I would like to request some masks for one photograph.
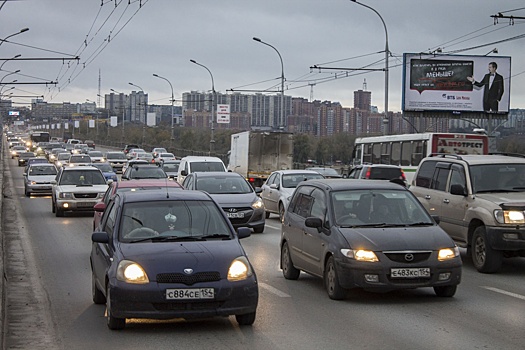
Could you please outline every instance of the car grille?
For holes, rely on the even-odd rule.
[[[77,199],[89,199],[96,198],[98,195],[98,193],[74,193],[74,197]]]
[[[408,278],[404,279],[396,278],[391,278],[390,275],[387,276],[389,281],[393,284],[398,284],[396,285],[402,284],[406,285],[415,284],[421,284],[428,283],[432,278],[432,273],[431,276],[427,278]]]
[[[222,306],[223,302],[212,301],[206,302],[194,302],[186,300],[183,300],[179,302],[159,303],[153,303],[154,308],[159,311],[186,311],[209,310],[218,309]]]
[[[386,256],[392,261],[400,263],[417,263],[428,260],[431,254],[431,252],[384,252],[385,256]],[[413,258],[411,261],[406,258],[409,253]]]
[[[196,283],[203,282],[209,282],[220,281],[221,277],[219,272],[200,272],[190,275],[179,273],[165,273],[157,275],[157,283],[178,283],[188,285],[192,285]]]

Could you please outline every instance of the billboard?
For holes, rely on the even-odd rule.
[[[496,56],[432,55],[434,54],[406,53],[403,56],[404,67],[403,72],[403,96],[402,107],[403,111],[450,111],[471,112],[508,113],[510,106],[510,91],[511,57]]]
[[[223,104],[219,104],[218,106],[217,104],[217,123],[226,123],[224,124],[230,123],[230,105]]]

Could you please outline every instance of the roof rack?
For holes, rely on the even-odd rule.
[[[463,158],[459,155],[455,154],[441,153],[432,153],[427,156],[429,157],[433,157],[450,158],[454,158],[458,160],[463,160]]]

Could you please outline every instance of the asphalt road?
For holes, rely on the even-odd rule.
[[[239,327],[233,317],[201,320],[174,320],[168,321],[130,320],[124,331],[109,331],[104,320],[105,306],[92,304],[89,259],[92,216],[88,214],[70,214],[60,219],[51,214],[51,196],[26,198],[23,193],[22,171],[11,158],[6,156],[3,189],[4,279],[5,297],[4,348],[13,349],[260,349],[523,349],[525,338],[525,258],[507,260],[499,274],[487,275],[478,273],[463,251],[463,279],[454,298],[437,298],[431,288],[383,293],[373,293],[357,290],[349,291],[347,300],[335,301],[329,299],[320,279],[304,274],[296,281],[285,280],[279,268],[279,250],[280,226],[276,216],[269,219],[264,233],[241,240],[258,275],[260,296],[257,318],[252,327]]]

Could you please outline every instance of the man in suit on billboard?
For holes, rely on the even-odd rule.
[[[478,82],[471,76],[467,77],[467,78],[473,85],[479,89],[484,88],[483,99],[483,107],[484,111],[491,112],[497,112],[500,101],[504,92],[504,83],[503,78],[500,74],[496,73],[497,67],[497,62],[490,62],[488,66],[489,73],[484,76],[482,80]]]

